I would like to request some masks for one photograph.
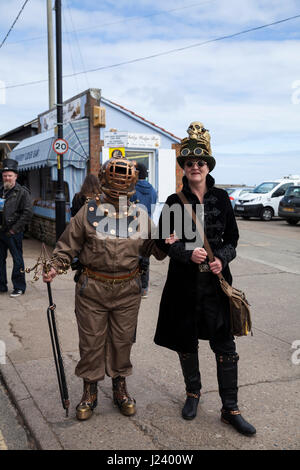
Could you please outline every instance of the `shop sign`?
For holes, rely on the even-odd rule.
[[[160,136],[155,134],[138,133],[124,132],[104,132],[104,146],[109,148],[114,147],[114,148],[118,147],[135,148],[148,148],[146,149],[159,148],[160,146]]]
[[[77,120],[84,116],[84,105],[86,101],[86,95],[75,99],[67,103],[63,107],[63,122],[64,124],[73,120]],[[39,116],[41,131],[42,132],[55,128],[57,125],[57,109],[52,110]]]
[[[125,148],[123,147],[119,147],[115,148],[109,148],[109,158],[113,158],[111,157],[118,158],[124,158],[125,156]]]

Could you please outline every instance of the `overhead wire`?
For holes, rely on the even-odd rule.
[[[85,69],[86,68],[81,49],[80,44],[76,30],[74,27],[74,24],[71,10],[68,0],[65,0],[70,18],[72,26],[73,26],[73,31],[77,45],[80,58],[83,69]],[[90,88],[90,86],[87,71],[85,74],[85,79],[87,84],[87,88]]]
[[[128,23],[130,21],[141,20],[152,17],[170,13],[177,11],[182,10],[198,7],[207,4],[212,3],[218,0],[206,0],[206,1],[189,5],[184,6],[161,11],[140,16],[138,15],[133,16],[124,18],[124,19],[106,23],[100,23],[102,25],[92,26],[88,28],[84,28],[71,31],[65,31],[62,33],[70,34],[80,32],[95,30],[95,29],[100,30],[107,26],[111,26],[124,23]],[[46,34],[45,36],[40,36],[7,43],[6,45],[11,45],[20,43],[25,42],[39,40],[47,38]]]
[[[79,93],[80,89],[79,90],[79,85],[76,72],[74,59],[73,56],[72,48],[70,40],[70,39],[69,35],[67,41],[70,53],[71,62],[73,71],[73,75],[75,78],[76,85],[77,89],[77,93]],[[65,27],[66,31],[68,30],[67,27],[66,17],[64,8],[62,8],[62,12],[63,20]]]
[[[300,18],[300,14],[280,20],[279,20],[266,24],[251,28],[227,35],[222,36],[201,42],[186,46],[181,47],[139,58],[133,59],[118,63],[105,66],[98,67],[93,69],[85,70],[80,72],[76,72],[76,76],[77,75],[115,68],[121,66],[139,62],[163,56],[197,47],[204,46],[204,45],[232,38],[272,26],[284,23],[285,22]],[[9,89],[37,84],[47,82],[47,78],[42,80],[40,80],[13,85],[9,85],[4,88]],[[65,78],[69,78],[74,76],[75,74],[67,74],[62,77]]]
[[[20,16],[25,7],[29,0],[25,0],[25,1],[18,14],[11,26],[6,35],[2,41],[0,45],[0,49],[1,49],[3,45],[6,41],[6,40],[14,27]]]

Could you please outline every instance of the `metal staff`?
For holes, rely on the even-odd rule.
[[[52,296],[52,292],[50,282],[47,282],[47,286],[49,301],[49,306],[47,310],[47,315],[49,327],[53,353],[57,375],[58,381],[62,404],[63,407],[66,411],[66,416],[68,417],[69,406],[70,404],[68,391],[65,374],[63,362],[60,350],[60,348],[56,325],[55,314],[56,305],[53,302]]]

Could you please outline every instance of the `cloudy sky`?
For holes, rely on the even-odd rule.
[[[68,75],[100,68],[64,79],[63,91],[65,100],[90,87],[100,88],[104,97],[125,106],[182,138],[186,136],[186,129],[191,121],[201,120],[210,131],[213,152],[218,162],[213,174],[218,183],[236,183],[253,184],[290,174],[300,174],[300,59],[300,18],[227,39],[201,44],[207,41],[236,33],[300,14],[300,2],[296,0],[198,0],[122,0],[116,1],[80,0],[63,0],[63,74]],[[0,134],[33,119],[40,113],[48,109],[46,0],[29,0],[15,26],[0,50]],[[0,1],[0,45],[25,1],[23,0]],[[46,80],[39,84],[28,85],[28,82]],[[146,58],[128,64],[114,65]]]

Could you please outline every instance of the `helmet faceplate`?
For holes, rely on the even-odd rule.
[[[100,183],[102,191],[110,198],[117,199],[121,196],[131,197],[135,191],[135,187],[138,177],[138,171],[137,171],[134,163],[124,158],[112,158],[104,163],[99,174]]]

